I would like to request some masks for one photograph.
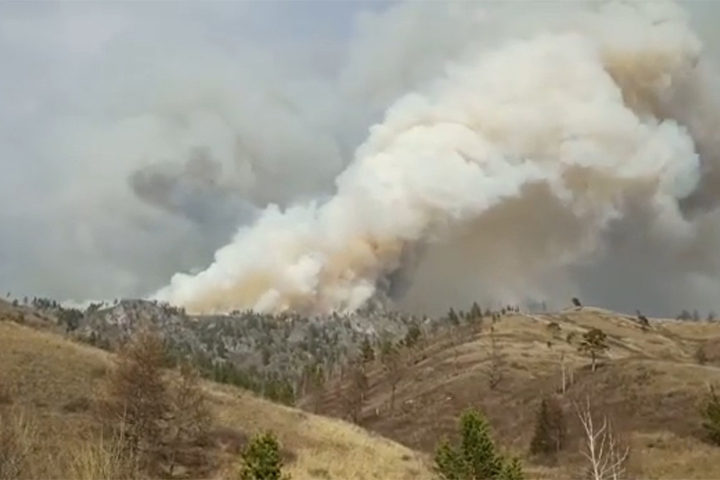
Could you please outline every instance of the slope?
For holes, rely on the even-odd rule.
[[[35,470],[32,476],[36,478],[67,478],[65,455],[79,440],[96,434],[96,426],[90,412],[93,396],[98,382],[112,366],[112,355],[85,345],[73,343],[58,335],[8,321],[0,321],[0,402],[20,407],[35,427],[41,446],[33,453]],[[205,383],[217,420],[218,438],[230,443],[220,461],[219,468],[215,475],[233,478],[238,445],[231,442],[244,439],[259,430],[273,429],[291,459],[289,470],[294,478],[332,478],[355,479],[384,478],[427,478],[428,472],[422,458],[409,449],[349,424],[273,404],[232,387]]]
[[[505,448],[525,456],[530,463],[532,476],[553,478],[576,476],[581,461],[579,424],[574,413],[574,404],[590,398],[596,412],[608,414],[621,434],[632,446],[631,470],[645,478],[720,478],[720,449],[704,443],[701,438],[699,406],[709,382],[720,382],[720,369],[717,364],[720,323],[689,323],[651,319],[651,327],[645,331],[634,318],[600,309],[586,307],[553,314],[531,315],[515,314],[501,315],[495,322],[486,316],[481,325],[464,325],[452,331],[426,339],[413,349],[405,349],[404,370],[396,391],[395,408],[390,410],[391,386],[381,364],[378,360],[368,367],[369,387],[360,422],[363,426],[418,450],[432,452],[441,436],[453,434],[459,412],[470,406],[480,407],[487,415],[499,441]],[[527,453],[539,400],[561,391],[562,363],[565,364],[567,391],[561,398],[568,419],[571,445],[554,468],[538,465]],[[591,371],[589,358],[577,351],[582,334],[592,328],[600,328],[607,334],[609,347],[595,372]],[[345,384],[330,385],[319,409],[320,413],[342,416],[346,413],[338,391]],[[699,347],[704,349],[707,361],[702,366],[695,359]],[[489,380],[492,370],[501,379],[493,389]]]

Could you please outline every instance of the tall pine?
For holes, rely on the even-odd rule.
[[[491,437],[489,425],[483,415],[475,410],[467,410],[460,418],[460,431],[461,437],[459,445],[454,447],[446,440],[442,441],[436,451],[435,460],[435,467],[443,480],[520,480],[524,478],[520,461],[516,458],[505,459],[497,452]]]
[[[553,397],[542,399],[537,414],[534,434],[530,446],[530,453],[537,455],[550,456],[558,453],[564,446],[566,439],[567,432],[565,420],[562,408],[557,400]]]

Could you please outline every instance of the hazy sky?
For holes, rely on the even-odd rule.
[[[371,125],[393,99],[443,69],[445,61],[460,52],[473,27],[453,3],[427,0],[403,10],[392,2],[370,1],[134,1],[0,1],[0,290],[14,293],[77,299],[143,295],[165,284],[174,272],[205,268],[218,248],[228,242],[238,228],[267,205],[329,194],[334,178],[349,161]],[[697,27],[709,58],[720,64],[719,2],[683,2]],[[536,10],[562,11],[569,2],[532,2]],[[508,2],[522,12],[521,2]]]

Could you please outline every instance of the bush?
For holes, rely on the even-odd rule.
[[[436,451],[435,460],[435,468],[438,474],[445,480],[522,480],[524,476],[519,458],[505,458],[497,452],[491,437],[489,426],[483,415],[475,410],[469,410],[462,414],[460,421],[460,431],[461,437],[459,446],[453,447],[447,439],[443,440]]]
[[[102,435],[99,440],[87,440],[71,450],[69,459],[70,477],[76,480],[94,480],[98,479],[119,480],[131,480],[139,477],[136,460],[131,451],[126,448],[124,434],[120,431],[108,440]]]
[[[161,339],[147,331],[142,331],[120,350],[115,369],[106,378],[100,404],[100,413],[113,429],[122,428],[126,440],[124,444],[136,455],[148,460],[150,455],[156,451],[162,440],[162,422],[170,410],[170,403],[168,389],[162,375],[162,367],[165,361],[165,353]]]
[[[279,444],[275,436],[272,432],[265,432],[254,437],[246,448],[242,454],[242,464],[239,476],[239,480],[289,480],[290,476],[282,473],[283,463],[281,456]]]
[[[720,399],[712,385],[709,390],[704,404],[701,413],[704,419],[703,426],[708,439],[712,443],[720,447]]]

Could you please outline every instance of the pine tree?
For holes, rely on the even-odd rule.
[[[567,432],[564,415],[561,406],[555,398],[551,397],[541,401],[537,415],[535,430],[530,446],[530,453],[537,455],[553,455],[559,452],[564,446]]]
[[[469,467],[473,479],[488,479],[495,478],[502,468],[501,460],[496,453],[494,444],[490,436],[489,426],[483,415],[476,411],[470,410],[461,416],[461,451],[465,462]]]
[[[710,386],[705,403],[702,408],[701,413],[704,419],[703,427],[709,440],[714,444],[720,446],[720,399],[715,390],[714,386]]]
[[[441,442],[436,451],[435,458],[436,469],[438,473],[443,480],[461,480],[466,479],[464,465],[462,458],[449,442],[447,438],[444,438]]]
[[[579,346],[579,351],[581,352],[590,354],[592,359],[592,368],[593,373],[596,369],[596,357],[604,351],[608,349],[606,334],[601,330],[597,328],[593,328],[584,334],[583,335],[583,339]]]
[[[462,414],[460,421],[460,431],[461,437],[460,444],[454,448],[446,439],[441,442],[436,451],[435,460],[435,469],[444,480],[523,480],[522,466],[517,458],[506,459],[497,453],[496,449],[491,437],[488,423],[482,414],[475,410],[469,410]]]
[[[412,324],[408,329],[403,341],[405,347],[409,348],[413,348],[417,344],[420,339],[422,335],[422,331],[420,329],[418,325]]]
[[[496,478],[499,480],[524,480],[525,476],[522,467],[521,461],[517,457],[513,457],[502,461],[502,467]]]
[[[374,361],[375,357],[375,353],[373,348],[368,338],[365,337],[361,345],[361,357],[363,363],[370,363]]]
[[[254,437],[246,448],[242,454],[242,464],[239,476],[239,480],[288,480],[289,476],[282,473],[283,462],[281,457],[279,444],[275,436],[272,432],[265,432]]]
[[[470,316],[474,319],[482,319],[483,315],[482,310],[477,303],[478,302],[474,302],[471,308],[470,312]]]

